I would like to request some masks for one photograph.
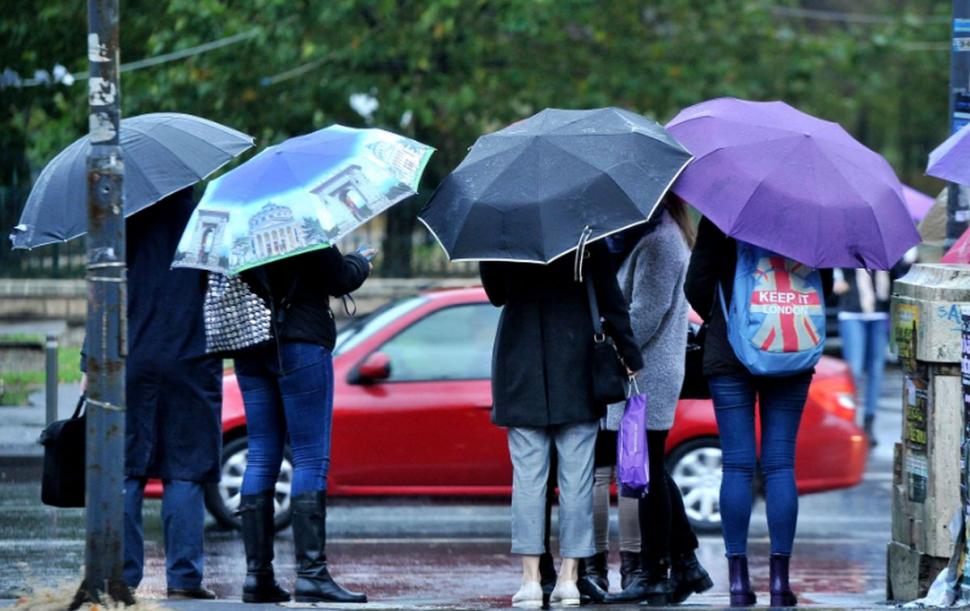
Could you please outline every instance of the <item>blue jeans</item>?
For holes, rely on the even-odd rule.
[[[755,402],[758,397],[761,431],[760,461],[765,487],[766,509],[772,554],[790,556],[795,535],[798,510],[798,498],[794,475],[796,438],[812,374],[805,373],[794,376],[781,378],[745,376],[720,376],[709,378],[723,454],[723,476],[720,492],[720,505],[723,534],[728,556],[747,555],[747,538],[753,501],[752,488],[753,476],[758,462],[755,433]]]
[[[333,377],[332,356],[327,348],[311,343],[283,342],[278,353],[273,347],[235,359],[235,370],[244,401],[248,435],[247,465],[243,480],[242,494],[254,495],[274,488],[278,477],[288,432],[294,467],[292,495],[326,490],[329,464],[333,397]]]
[[[178,480],[163,480],[164,492],[162,502],[162,516],[166,564],[167,588],[186,589],[199,587],[202,583],[204,563],[203,539],[204,527],[204,506],[203,485],[197,482]],[[143,578],[144,562],[144,533],[142,519],[142,509],[146,479],[127,477],[125,481],[124,556],[123,579],[129,587],[136,588]]]
[[[886,351],[889,338],[888,318],[875,320],[839,319],[839,325],[843,356],[850,365],[857,388],[865,375],[864,416],[872,416],[876,414],[885,364]]]

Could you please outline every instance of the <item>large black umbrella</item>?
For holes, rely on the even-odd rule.
[[[175,192],[202,180],[254,144],[251,136],[207,119],[182,113],[152,113],[122,119],[120,129],[121,158],[125,166],[124,195],[125,217],[129,216]],[[20,219],[11,236],[14,248],[32,248],[75,238],[87,232],[87,178],[86,159],[91,146],[88,136],[84,136],[59,153],[40,173],[29,195]]]
[[[590,110],[548,109],[492,134],[480,137],[461,164],[445,178],[419,217],[439,241],[451,260],[495,260],[548,263],[574,249],[588,226],[591,241],[645,221],[692,157],[662,126],[638,114],[616,108]]]

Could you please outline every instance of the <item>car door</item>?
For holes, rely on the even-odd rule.
[[[452,304],[429,311],[375,349],[388,357],[391,375],[385,380],[355,387],[356,407],[342,415],[340,436],[350,440],[367,440],[366,444],[346,449],[340,470],[347,477],[340,484],[349,488],[364,487],[372,493],[383,487],[390,494],[492,494],[507,491],[511,476],[505,430],[490,423],[491,399],[490,381],[492,348],[500,310],[482,302]]]

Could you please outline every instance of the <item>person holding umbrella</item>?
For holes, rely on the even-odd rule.
[[[273,567],[274,507],[276,486],[287,440],[292,454],[294,468],[291,491],[292,523],[296,568],[294,599],[299,602],[365,603],[367,596],[341,587],[330,574],[326,552],[327,477],[329,468],[333,398],[332,352],[337,334],[329,298],[346,296],[360,287],[369,275],[376,250],[364,247],[344,256],[333,244],[381,211],[416,193],[422,170],[434,149],[381,129],[355,129],[336,125],[272,146],[210,184],[176,250],[173,267],[203,268],[225,276],[237,275],[269,310],[264,337],[232,352],[245,409],[249,444],[239,507],[246,558],[246,574],[242,598],[247,603],[285,602],[291,596],[277,584]],[[207,310],[207,316],[234,327],[247,326],[248,320],[239,320],[240,309]],[[348,204],[357,210],[349,215]]]
[[[284,602],[290,596],[275,583],[271,567],[275,491],[285,445],[288,438],[294,465],[291,495],[294,546],[298,562],[295,595],[298,602],[323,601],[353,603],[366,603],[366,595],[342,589],[331,577],[326,560],[326,489],[329,460],[333,398],[332,350],[337,335],[328,297],[347,295],[361,286],[370,273],[374,249],[342,255],[335,246],[275,262],[242,274],[242,278],[269,304],[274,322],[274,341],[235,357],[235,371],[244,400],[249,444],[239,507],[247,556],[247,577],[243,593],[243,602]]]
[[[593,555],[592,510],[593,459],[599,419],[605,408],[590,401],[593,339],[586,288],[574,279],[573,261],[570,256],[547,266],[519,263],[482,262],[481,280],[492,304],[504,307],[496,340],[493,373],[493,423],[507,428],[513,468],[512,531],[512,553],[522,555],[523,584],[512,600],[514,606],[541,606],[542,598],[539,570],[540,555],[544,552],[546,492],[550,455],[557,453],[560,512],[560,553],[563,558],[557,583],[550,597],[551,604],[579,604],[578,561]],[[586,281],[594,285],[600,311],[623,360],[632,374],[644,365],[632,336],[626,304],[616,283],[608,253],[602,243],[591,244],[585,264]]]
[[[195,206],[191,187],[253,145],[253,137],[200,117],[178,113],[150,113],[121,120],[120,142],[125,166],[124,198],[126,233],[128,353],[125,370],[124,582],[133,590],[139,586],[144,574],[144,540],[142,504],[147,479],[158,478],[163,480],[162,521],[165,551],[167,591],[169,598],[213,599],[217,595],[203,585],[204,553],[204,485],[220,481],[222,361],[205,353],[202,307],[206,275],[196,270],[169,270],[172,252]],[[86,159],[91,145],[86,135],[62,151],[44,168],[31,191],[20,220],[11,237],[15,248],[31,248],[75,238],[87,232],[87,217],[82,195],[87,191]],[[86,370],[86,350],[80,368]]]
[[[748,576],[747,538],[753,498],[750,484],[759,463],[766,488],[768,530],[771,542],[770,573],[771,606],[793,606],[798,602],[789,584],[789,566],[796,530],[798,503],[794,474],[796,438],[811,378],[824,343],[824,301],[832,291],[832,267],[890,268],[919,238],[903,200],[902,186],[885,160],[850,137],[840,126],[805,114],[781,102],[757,102],[722,97],[684,109],[666,127],[697,156],[672,189],[703,213],[685,284],[687,299],[708,325],[704,346],[703,365],[713,399],[722,449],[723,470],[720,505],[729,572],[731,606],[751,606],[757,601]],[[760,454],[756,451],[755,408],[757,403],[761,427]]]
[[[650,221],[606,239],[619,264],[617,277],[622,292],[629,304],[632,329],[646,367],[638,374],[638,385],[648,398],[647,431],[650,477],[649,493],[638,501],[640,566],[620,593],[607,597],[607,602],[646,602],[653,605],[684,602],[691,594],[703,592],[713,587],[713,581],[695,557],[698,541],[689,522],[679,488],[666,470],[665,453],[667,436],[673,424],[685,370],[684,345],[688,330],[688,305],[684,292],[684,284],[694,233],[685,202],[670,192]],[[620,504],[621,524],[625,507]],[[610,412],[614,412],[619,405],[610,405]],[[615,414],[616,421],[623,414]]]
[[[645,222],[691,157],[660,125],[634,113],[616,108],[586,110],[547,109],[478,140],[457,169],[447,176],[419,216],[452,260],[479,260],[483,285],[492,303],[503,308],[492,361],[493,423],[507,428],[513,468],[512,553],[522,557],[522,585],[511,599],[515,607],[541,607],[540,558],[544,551],[546,497],[551,458],[556,456],[560,506],[560,571],[549,600],[552,605],[579,605],[581,594],[601,603],[607,595],[589,575],[579,576],[579,561],[594,555],[592,512],[594,450],[600,417],[604,415],[606,402],[594,398],[594,351],[606,339],[593,334],[600,323],[631,374],[644,364],[632,334],[627,306],[619,289],[610,256],[600,238]]]

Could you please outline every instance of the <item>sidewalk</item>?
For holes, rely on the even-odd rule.
[[[15,464],[28,464],[39,460],[43,453],[43,449],[38,442],[38,437],[46,425],[46,400],[44,390],[31,393],[28,406],[0,406],[0,469]],[[80,385],[76,383],[61,383],[58,389],[58,420],[70,417],[76,407],[77,401],[80,394]]]

